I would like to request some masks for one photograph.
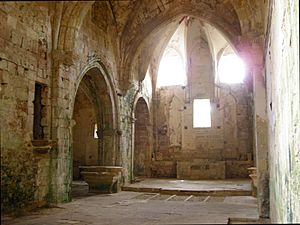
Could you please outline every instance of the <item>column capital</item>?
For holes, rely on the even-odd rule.
[[[78,62],[79,56],[73,51],[66,51],[59,49],[57,49],[52,51],[52,58],[55,64],[55,62],[59,63],[66,65],[66,66],[70,66],[74,65],[77,60]]]

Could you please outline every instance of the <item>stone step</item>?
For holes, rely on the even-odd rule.
[[[73,181],[72,184],[72,195],[73,197],[80,196],[84,196],[88,195],[89,191],[89,187],[87,183],[83,181]]]
[[[248,190],[191,190],[177,189],[157,188],[137,187],[122,186],[122,191],[142,192],[155,193],[165,194],[176,195],[183,195],[204,196],[251,196],[252,192]]]

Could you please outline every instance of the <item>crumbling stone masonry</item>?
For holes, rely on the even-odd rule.
[[[0,2],[0,138],[1,160],[1,213],[11,212],[64,202],[71,201],[72,179],[80,179],[80,166],[111,166],[122,167],[120,184],[127,184],[141,176],[152,177],[171,177],[183,179],[218,179],[247,177],[247,167],[257,166],[258,181],[257,190],[259,217],[270,217],[272,222],[300,222],[299,125],[299,2],[288,0],[253,0],[233,1],[177,0],[171,1],[159,0],[133,0],[129,1],[98,1]],[[186,59],[187,85],[157,88],[157,78],[159,66],[164,51],[177,28],[182,25],[186,43],[178,48]],[[247,68],[247,78],[243,84],[233,85],[221,85],[217,79],[218,63],[222,55],[233,52],[243,59]],[[192,101],[196,98],[208,98],[211,104],[212,128],[192,129]],[[171,43],[176,46],[178,38]]]

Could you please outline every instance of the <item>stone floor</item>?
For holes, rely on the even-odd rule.
[[[249,196],[188,196],[164,195],[157,193],[149,193],[127,192],[123,191],[115,194],[106,194],[75,198],[72,202],[61,204],[53,208],[41,209],[24,216],[16,218],[5,216],[2,217],[1,224],[6,225],[52,225],[75,224],[81,225],[92,224],[103,224],[112,225],[117,224],[134,225],[147,224],[151,225],[156,224],[191,224],[218,223],[227,224],[230,218],[234,221],[240,221],[236,218],[241,218],[244,223],[252,223],[258,219],[256,198]]]
[[[250,224],[254,223],[259,224],[265,221],[258,221],[257,204],[256,199],[248,194],[243,196],[239,195],[244,192],[251,192],[250,180],[224,180],[194,181],[170,179],[145,179],[139,182],[129,185],[123,189],[132,189],[136,192],[128,191],[124,191],[114,194],[102,194],[88,193],[88,187],[86,183],[81,181],[73,182],[73,201],[69,203],[60,204],[54,207],[41,209],[31,212],[24,216],[16,218],[2,215],[1,224],[6,225],[52,225],[75,224],[82,225],[93,224],[106,225],[123,224],[127,225],[144,224],[197,224],[210,223],[235,224],[239,223]],[[141,191],[146,189],[146,193]],[[234,196],[237,192],[239,196]]]

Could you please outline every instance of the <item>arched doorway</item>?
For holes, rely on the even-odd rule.
[[[142,177],[149,177],[151,172],[150,173],[151,153],[151,138],[150,117],[148,107],[146,101],[142,97],[137,100],[134,115],[136,120],[134,126],[134,145],[133,168],[133,174],[135,179]]]
[[[80,173],[80,166],[111,166],[116,164],[116,153],[115,149],[116,145],[115,128],[115,118],[114,113],[115,111],[113,93],[108,81],[101,71],[101,70],[96,67],[90,69],[84,74],[82,79],[79,84],[75,99],[73,115],[73,120],[74,124],[73,129],[73,180],[82,180],[82,177]]]
[[[80,175],[79,166],[86,165],[96,165],[99,163],[100,155],[99,156],[100,145],[98,137],[94,135],[95,124],[97,126],[96,110],[91,99],[82,84],[81,84],[78,90],[76,97],[74,108],[73,119],[75,122],[73,129],[73,180],[81,180],[82,177]]]

